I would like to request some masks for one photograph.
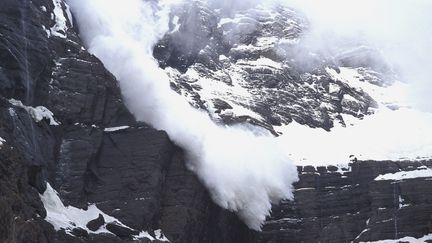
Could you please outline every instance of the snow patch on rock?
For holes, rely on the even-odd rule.
[[[420,238],[409,237],[405,237],[398,239],[391,239],[375,241],[363,242],[361,243],[397,243],[401,242],[414,243],[424,243],[428,241],[432,240],[432,234],[428,234]]]
[[[104,131],[107,132],[113,132],[127,129],[131,126],[119,126],[117,127],[113,127],[105,128]]]
[[[86,210],[70,206],[65,206],[56,192],[48,182],[47,184],[47,188],[44,193],[40,195],[41,200],[47,212],[46,221],[53,225],[56,230],[64,229],[67,234],[72,234],[73,229],[80,228],[85,230],[89,233],[93,233],[97,234],[102,233],[106,233],[113,234],[105,228],[108,223],[113,223],[129,229],[132,229],[122,223],[122,222],[115,218],[102,212],[95,204],[90,204]],[[147,238],[152,241],[154,240],[169,241],[158,229],[155,233],[156,238],[151,236],[147,231],[141,231],[138,236],[134,236],[134,239]],[[103,216],[106,223],[96,231],[92,231],[87,228],[87,223],[92,220],[97,219],[100,213]]]
[[[276,131],[284,134],[276,139],[282,144],[288,148],[290,157],[299,165],[326,165],[348,161],[353,154],[358,160],[393,160],[397,161],[410,160],[419,160],[432,158],[432,113],[425,113],[408,109],[391,110],[384,108],[377,111],[374,115],[366,116],[363,120],[355,119],[347,119],[348,127],[336,126],[329,132],[322,129],[313,129],[299,124],[295,122],[285,126],[276,127]]]
[[[419,169],[411,171],[400,171],[395,173],[391,173],[380,175],[374,179],[377,181],[384,180],[394,180],[398,181],[406,179],[423,178],[432,177],[432,171],[431,167],[426,169]]]
[[[347,84],[351,87],[355,89],[363,91],[369,95],[376,101],[377,101],[379,106],[387,106],[392,105],[405,107],[409,106],[407,99],[407,90],[409,90],[409,85],[405,83],[399,81],[395,81],[392,85],[388,86],[378,86],[364,80],[365,76],[362,72],[364,68],[354,68],[340,67],[338,72],[331,68],[326,68],[327,73],[333,78]]]
[[[62,38],[66,38],[66,33],[68,28],[67,25],[67,18],[65,17],[63,9],[62,4],[67,5],[61,0],[53,0],[54,9],[53,10],[53,14],[52,16],[55,23],[53,27],[51,27],[51,35],[56,36]],[[71,15],[72,16],[69,11],[68,12],[69,7],[66,7],[66,12],[70,20],[71,18],[72,20]]]
[[[34,120],[35,122],[39,122],[43,120],[44,119],[46,119],[50,121],[49,125],[57,126],[61,124],[55,120],[54,115],[50,110],[43,106],[32,107],[30,106],[23,105],[21,101],[13,99],[8,100],[12,105],[23,108],[24,109],[29,113]]]

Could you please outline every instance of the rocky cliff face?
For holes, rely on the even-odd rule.
[[[378,175],[403,171],[424,171],[432,166],[432,162],[356,162],[348,169],[333,167],[299,167],[300,179],[296,186],[296,199],[274,207],[273,214],[261,232],[252,232],[232,214],[213,204],[207,192],[196,177],[185,167],[183,151],[170,141],[166,133],[137,122],[125,107],[116,81],[99,60],[85,50],[67,6],[62,0],[4,0],[0,14],[0,242],[133,242],[164,241],[192,243],[215,242],[355,242],[412,236],[417,238],[432,232],[432,194],[429,177],[400,180],[374,180]],[[340,113],[366,114],[375,103],[369,96],[345,88],[344,84],[331,79],[322,67],[317,72],[323,76],[298,71],[290,65],[274,67],[268,66],[256,68],[250,63],[244,63],[241,70],[247,74],[245,88],[261,87],[268,103],[276,91],[273,75],[287,79],[281,95],[287,107],[298,107],[265,113],[267,102],[249,102],[262,119],[256,119],[249,115],[242,117],[222,112],[235,104],[212,98],[215,110],[225,122],[247,119],[272,131],[274,125],[288,122],[292,119],[317,127],[330,128]],[[197,34],[201,43],[210,43],[198,50],[191,49],[188,55],[179,52],[166,36],[168,51],[160,46],[154,51],[162,66],[175,68],[172,73],[176,78],[191,68],[206,73],[214,64],[214,71],[225,65],[228,73],[237,68],[230,60],[241,61],[244,55],[251,55],[232,43],[217,42],[222,32],[215,21],[207,21],[201,34]],[[193,96],[197,106],[211,110],[189,79],[173,79],[173,87],[181,93]],[[66,225],[60,225],[54,210],[59,208],[79,213],[80,218],[90,217],[81,225],[71,217],[62,221]],[[293,94],[321,97],[311,103],[300,103]],[[299,22],[294,22],[286,29],[282,29],[280,33],[292,33],[293,38],[298,34]],[[272,60],[278,57],[263,47],[256,50]],[[291,16],[289,10],[282,10],[276,19],[287,20]],[[243,43],[259,44],[248,35],[236,41]],[[280,25],[271,24],[260,29],[261,33],[269,33],[267,28],[286,28]],[[331,110],[315,109],[324,101],[329,102]],[[199,12],[214,20],[213,14],[202,8]],[[328,80],[325,87],[315,87],[318,80]],[[343,101],[345,93],[355,97],[355,101]],[[329,84],[340,88],[336,93],[330,91]],[[195,15],[190,15],[190,24],[199,18]],[[300,84],[292,83],[300,77],[305,81]],[[60,206],[57,197],[68,207]],[[95,214],[89,213],[96,208],[100,211]],[[222,52],[228,59],[219,58]],[[216,77],[207,73],[211,81]],[[257,84],[261,80],[269,82]]]
[[[204,239],[209,242],[218,242],[218,238],[234,242],[243,235],[224,227],[224,223],[235,225],[237,230],[246,232],[246,228],[231,214],[212,204],[209,196],[195,176],[185,168],[183,152],[171,142],[165,132],[156,130],[135,120],[123,105],[116,81],[99,60],[85,50],[70,17],[67,6],[61,1],[6,1],[0,13],[0,54],[1,103],[0,110],[1,163],[0,184],[0,211],[1,225],[0,242],[130,242],[135,238],[137,242],[147,242],[148,238],[163,239],[153,232],[160,229],[175,242],[200,242]],[[47,181],[54,188],[65,205],[85,209],[94,204],[102,211],[130,228],[97,224],[84,229],[77,226],[70,229],[57,231],[46,220],[47,212],[40,198],[47,188]],[[107,228],[111,234],[101,234],[91,233],[101,228]],[[149,231],[150,237],[138,237],[139,231]]]
[[[375,65],[381,58],[378,51],[360,42],[346,44],[330,48],[325,52],[311,44],[310,49],[303,38],[309,27],[307,19],[294,10],[284,7],[270,9],[260,7],[238,11],[215,8],[200,1],[195,1],[190,4],[186,4],[173,11],[171,31],[161,40],[154,50],[154,55],[171,78],[171,84],[174,90],[186,97],[195,107],[207,110],[214,120],[228,124],[247,122],[265,128],[277,136],[279,126],[294,122],[314,128],[329,130],[337,123],[343,126],[349,125],[344,116],[352,116],[356,119],[360,119],[367,115],[373,114],[378,105],[375,99],[361,89],[357,89],[354,84],[338,77],[351,74],[359,80],[358,86],[370,85],[373,90],[387,85],[393,74],[385,64]]]
[[[273,214],[264,227],[263,231],[258,237],[258,242],[362,242],[377,241],[385,239],[399,239],[409,236],[416,238],[420,238],[431,233],[431,220],[430,175],[423,178],[411,178],[409,174],[430,170],[431,161],[416,162],[365,161],[353,163],[349,168],[340,168],[333,166],[315,168],[310,166],[299,168],[300,180],[296,187],[294,202],[284,202],[278,206],[274,207]],[[388,175],[378,177],[381,173]]]

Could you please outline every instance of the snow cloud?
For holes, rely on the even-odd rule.
[[[399,76],[400,81],[405,82],[411,86],[407,89],[410,103],[413,107],[426,111],[432,111],[432,99],[430,95],[432,91],[432,48],[430,44],[432,40],[432,18],[430,14],[432,7],[432,2],[427,0],[415,0],[411,1],[395,0],[383,0],[379,1],[369,0],[327,0],[323,1],[309,0],[281,0],[280,2],[298,9],[305,14],[310,22],[310,44],[318,49],[326,49],[340,45],[341,39],[348,40],[362,41],[379,50],[384,62],[390,66]]]
[[[283,199],[293,199],[292,185],[297,179],[297,170],[288,158],[284,147],[278,146],[271,135],[264,133],[260,130],[242,126],[226,127],[215,124],[206,113],[194,109],[181,97],[170,89],[168,78],[163,70],[159,68],[152,55],[152,48],[168,29],[170,8],[180,1],[161,1],[157,4],[153,1],[130,0],[126,1],[106,0],[68,0],[77,20],[81,34],[90,51],[100,58],[106,66],[119,80],[124,98],[129,108],[139,120],[148,122],[156,128],[166,130],[172,140],[187,151],[189,168],[194,171],[208,188],[215,202],[221,206],[237,213],[251,229],[259,230],[271,209],[271,204]]]
[[[430,95],[432,91],[432,44],[432,17],[429,13],[432,9],[432,2],[428,0],[414,0],[410,1],[398,0],[268,0],[247,0],[243,1],[221,0],[207,0],[217,7],[222,8],[227,12],[255,7],[259,5],[264,6],[282,5],[296,9],[307,17],[310,27],[301,47],[309,50],[330,53],[337,48],[350,42],[364,43],[380,51],[380,61],[386,63],[398,74],[401,81],[408,83],[411,87],[407,91],[412,106],[427,111],[432,111],[432,99]]]
[[[102,60],[105,65],[119,80],[124,100],[137,119],[147,122],[156,128],[167,131],[171,139],[185,150],[188,156],[187,164],[206,185],[217,204],[238,214],[251,229],[259,230],[270,212],[272,203],[276,203],[282,199],[293,199],[292,184],[298,179],[296,167],[288,157],[289,152],[298,152],[302,156],[313,156],[315,160],[322,160],[329,156],[328,161],[344,160],[341,154],[360,152],[366,154],[379,155],[381,159],[389,158],[389,154],[396,153],[405,146],[404,142],[418,141],[410,147],[407,156],[418,152],[419,146],[430,150],[431,139],[418,139],[432,134],[430,127],[431,115],[426,119],[408,112],[407,120],[401,120],[393,113],[382,112],[372,123],[367,120],[356,128],[339,129],[331,133],[303,127],[299,129],[296,124],[287,127],[285,135],[277,139],[261,130],[246,126],[227,127],[215,124],[206,113],[192,108],[185,99],[170,89],[169,80],[152,55],[154,46],[169,29],[170,11],[177,4],[181,4],[182,0],[147,1],[139,0],[117,1],[113,0],[68,0],[80,29],[80,33],[90,51]],[[243,9],[260,4],[282,4],[299,9],[308,17],[310,25],[305,47],[323,51],[330,51],[344,39],[362,40],[379,49],[384,60],[398,72],[402,80],[412,86],[409,99],[413,105],[422,109],[432,111],[431,101],[428,95],[432,92],[430,79],[432,70],[431,33],[429,12],[432,4],[429,0],[400,1],[396,0],[375,1],[371,0],[278,0],[224,1],[208,0],[216,7],[228,10]],[[391,135],[403,130],[402,137],[396,141]],[[374,136],[381,137],[371,146],[366,146]],[[398,121],[392,126],[386,126],[393,121]],[[404,130],[411,124],[410,130]]]

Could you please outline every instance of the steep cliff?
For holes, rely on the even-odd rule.
[[[1,79],[0,135],[3,140],[0,152],[1,158],[0,197],[1,231],[0,242],[117,242],[130,241],[144,230],[154,236],[137,240],[143,242],[150,238],[158,238],[154,231],[163,228],[163,232],[179,242],[201,242],[204,238],[211,242],[218,242],[221,238],[231,242],[242,235],[225,228],[223,222],[238,226],[239,230],[247,230],[234,216],[212,204],[209,196],[195,176],[185,168],[183,152],[171,142],[165,132],[156,130],[135,120],[123,105],[116,81],[99,60],[86,51],[73,24],[67,6],[61,1],[6,1],[1,11],[1,49],[0,75]],[[85,209],[93,205],[130,228],[102,226],[115,234],[91,234],[92,230],[76,227],[72,229],[56,231],[44,218],[48,215],[39,195],[45,193],[47,181],[55,189],[64,204]]]

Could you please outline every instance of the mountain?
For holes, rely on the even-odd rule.
[[[275,127],[288,124],[292,121],[315,128],[331,129],[336,122],[346,125],[342,115],[351,115],[357,118],[373,113],[373,109],[378,107],[377,102],[366,92],[354,88],[336,76],[345,72],[354,72],[362,81],[379,87],[387,85],[384,75],[392,75],[388,67],[380,67],[383,71],[370,67],[373,59],[379,56],[378,51],[366,46],[353,45],[340,48],[333,56],[318,52],[312,52],[302,47],[302,37],[309,28],[307,20],[297,12],[287,7],[269,8],[252,8],[222,15],[218,11],[198,1],[175,11],[177,24],[155,47],[154,55],[158,60],[161,67],[165,69],[171,78],[171,84],[174,90],[188,98],[195,107],[207,110],[213,118],[228,124],[246,122],[263,127],[276,135]]]
[[[354,159],[346,166],[326,165],[297,166],[299,181],[294,184],[294,201],[286,200],[272,207],[272,213],[260,231],[251,230],[235,214],[214,203],[204,181],[187,167],[187,151],[172,141],[167,133],[136,119],[126,106],[117,80],[100,60],[88,51],[69,7],[63,0],[4,0],[0,14],[0,242],[207,242],[361,242],[395,239],[406,241],[415,239],[432,240],[432,217],[431,160],[399,161],[362,161]],[[231,125],[248,123],[262,128],[275,136],[281,136],[280,126],[295,122],[308,127],[329,131],[336,126],[348,126],[347,115],[359,120],[374,113],[381,105],[375,96],[357,88],[342,77],[349,72],[362,82],[380,89],[391,85],[387,80],[395,75],[388,66],[371,65],[381,58],[375,49],[355,43],[341,47],[331,53],[311,53],[305,66],[302,56],[306,50],[298,49],[299,38],[308,27],[307,19],[290,8],[234,10],[222,13],[200,1],[178,7],[171,15],[171,30],[159,40],[152,52],[160,67],[169,75],[172,89],[184,96],[194,107],[206,111],[215,123]],[[275,49],[276,38],[286,44]],[[389,103],[385,106],[397,110],[397,104]],[[295,55],[289,50],[297,50]]]

